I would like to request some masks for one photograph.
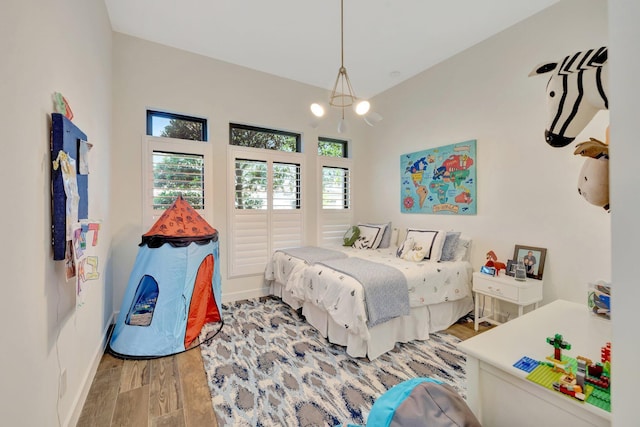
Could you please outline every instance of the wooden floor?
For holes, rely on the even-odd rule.
[[[79,420],[77,427],[104,427],[121,426],[142,427],[204,427],[217,426],[200,351],[197,348],[178,355],[153,360],[120,360],[106,353],[102,358]],[[445,331],[464,340],[487,330],[488,326],[481,326],[479,332],[474,331],[473,322],[455,324]]]
[[[113,426],[150,427],[204,427],[217,426],[199,347],[184,353],[159,359],[143,360],[120,360],[106,353],[102,358],[81,414],[77,427],[109,427]]]

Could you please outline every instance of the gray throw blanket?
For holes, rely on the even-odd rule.
[[[410,310],[408,290],[406,278],[400,270],[387,265],[354,257],[352,258],[327,260],[318,263],[348,275],[359,281],[363,286],[367,311],[369,328],[396,317],[409,314]]]
[[[335,250],[312,246],[305,246],[303,247],[297,247],[281,249],[277,250],[279,251],[303,260],[305,261],[310,265],[317,262],[333,259],[347,258],[347,255],[343,252]]]

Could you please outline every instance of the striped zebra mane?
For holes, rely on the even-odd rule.
[[[591,49],[566,56],[562,61],[561,66],[558,68],[557,75],[567,75],[573,73],[601,67],[605,64],[608,58],[608,51],[607,47],[602,47],[598,49]]]

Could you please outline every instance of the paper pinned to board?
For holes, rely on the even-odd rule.
[[[93,146],[92,144],[84,140],[79,140],[79,168],[78,173],[82,175],[89,175],[89,160],[88,158],[89,152]]]
[[[54,170],[61,169],[63,178],[63,185],[66,197],[66,240],[68,241],[72,239],[73,229],[73,225],[78,222],[78,209],[80,196],[78,190],[76,174],[76,161],[66,153],[61,150],[56,158],[53,162],[53,166]]]

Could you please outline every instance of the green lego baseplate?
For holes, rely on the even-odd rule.
[[[554,369],[552,361],[544,360],[525,378],[550,390],[554,390],[553,383],[558,382],[564,374]],[[585,389],[583,392],[585,395],[585,402],[600,408],[611,413],[611,407],[610,390],[605,390],[595,387],[590,384],[585,384]],[[567,356],[562,356],[562,363],[569,367],[570,372],[576,372],[577,360]],[[581,401],[563,393],[557,393],[582,403]]]

